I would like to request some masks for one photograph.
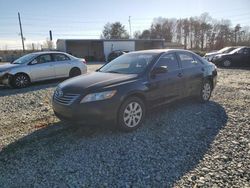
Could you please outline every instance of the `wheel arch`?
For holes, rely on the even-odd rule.
[[[123,96],[122,103],[126,100],[131,97],[137,97],[141,99],[144,103],[147,108],[147,101],[145,95],[141,92],[140,91],[136,91],[136,92],[129,93],[125,96],[124,97]]]
[[[209,76],[204,77],[203,82],[208,81],[211,83],[212,87],[212,89],[214,89],[213,76],[211,75],[207,75]]]
[[[20,75],[23,74],[21,75],[26,75],[31,83],[31,79],[30,75],[24,72],[18,72],[14,74],[11,74],[11,78],[15,77],[15,76]]]
[[[75,70],[80,70],[81,72],[81,69],[79,67],[75,66],[73,66],[70,70],[70,71]]]

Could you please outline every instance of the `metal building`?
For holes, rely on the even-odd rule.
[[[105,61],[108,55],[111,51],[118,50],[133,51],[138,50],[155,49],[159,49],[164,48],[164,44],[165,40],[163,39],[151,39],[147,40],[139,39],[123,39],[119,40],[87,39],[58,39],[57,42],[57,50],[69,53],[77,57],[86,58],[87,60],[100,61]]]

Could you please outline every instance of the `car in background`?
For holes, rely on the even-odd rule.
[[[216,55],[212,60],[213,63],[219,66],[227,67],[234,66],[250,66],[250,47],[241,47],[234,50],[229,53],[225,54]]]
[[[237,48],[239,47],[224,47],[226,48],[222,48],[221,50],[213,52],[207,53],[205,54],[204,58],[209,61],[211,62],[213,57],[220,54],[228,53],[232,51]]]
[[[85,59],[80,59],[66,53],[60,52],[53,52],[49,51],[47,52],[40,52],[32,53],[25,55],[10,63],[7,63],[0,65],[0,84],[9,85],[16,88],[20,88],[27,87],[30,83],[40,81],[68,77],[74,77],[87,72],[87,67]]]
[[[127,53],[106,64],[95,72],[67,80],[58,85],[54,93],[52,102],[55,114],[59,119],[64,120],[89,123],[99,123],[103,120],[117,124],[121,130],[127,131],[131,131],[139,127],[143,122],[147,109],[162,105],[184,97],[193,96],[197,97],[200,101],[205,102],[209,100],[212,92],[216,84],[217,76],[216,66],[190,51],[184,50],[176,50],[147,50]]]
[[[126,51],[122,50],[114,50],[116,51],[112,51],[108,56],[107,61],[109,62],[122,55],[129,52],[129,51],[124,50]]]

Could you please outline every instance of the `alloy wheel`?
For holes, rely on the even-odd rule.
[[[231,66],[231,62],[229,60],[225,60],[223,63],[223,66],[226,67],[230,67]]]
[[[27,76],[23,75],[18,75],[15,80],[15,85],[19,88],[26,87],[29,83],[29,78],[28,80]]]
[[[210,83],[206,82],[203,86],[202,93],[202,97],[204,101],[205,101],[209,100],[211,93],[211,87]]]
[[[126,126],[131,127],[129,128],[135,127],[139,124],[141,120],[143,115],[143,111],[141,105],[137,102],[132,102],[128,104],[125,109],[123,115],[123,120]]]

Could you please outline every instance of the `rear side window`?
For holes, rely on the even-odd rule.
[[[40,64],[43,63],[51,62],[52,60],[51,56],[48,54],[44,55],[41,55],[35,59],[38,61],[36,62]]]
[[[184,52],[180,52],[176,53],[178,54],[181,64],[182,68],[189,68],[195,66],[194,61],[195,61],[192,54]]]
[[[167,66],[167,68],[169,72],[174,71],[179,69],[178,61],[177,60],[175,54],[171,53],[173,54],[167,54],[161,57],[157,63],[156,67],[157,66],[158,67],[163,66]]]
[[[53,54],[54,61],[67,61],[71,59],[67,56],[63,54]]]

